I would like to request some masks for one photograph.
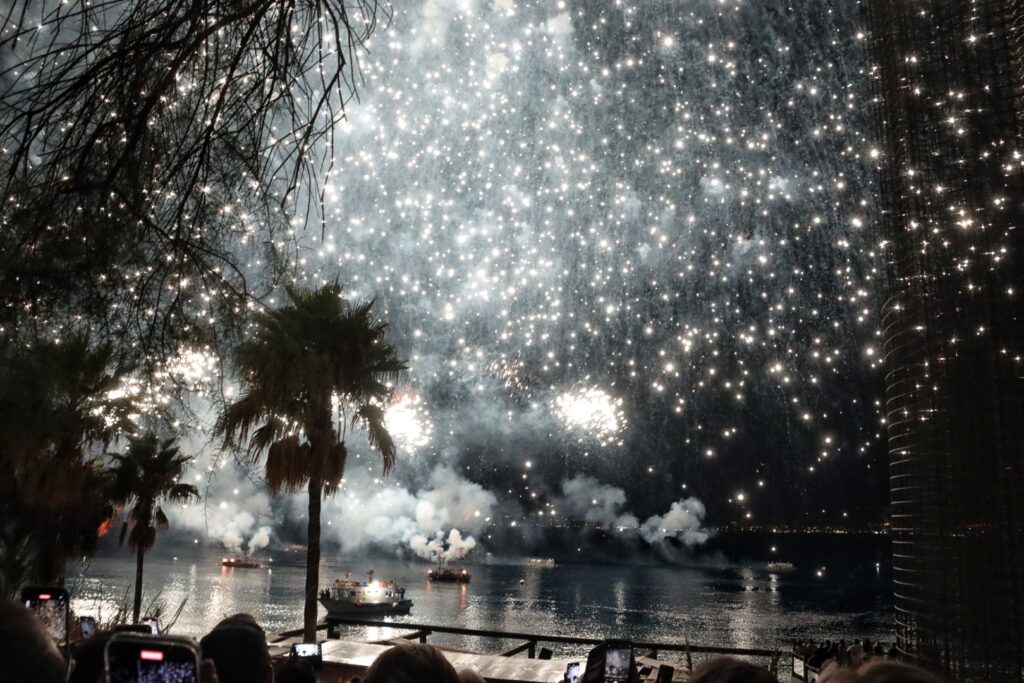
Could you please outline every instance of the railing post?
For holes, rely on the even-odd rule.
[[[419,639],[419,643],[424,644],[427,642],[427,636],[428,636],[430,632],[425,630],[420,633]]]
[[[531,640],[529,642],[529,646],[527,652],[528,658],[532,659],[535,658],[535,652],[537,641]]]

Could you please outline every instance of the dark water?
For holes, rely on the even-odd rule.
[[[349,570],[360,576],[371,567],[381,579],[399,578],[415,603],[411,614],[393,621],[536,633],[621,638],[759,648],[782,646],[797,638],[866,637],[891,641],[890,577],[884,564],[876,567],[872,557],[857,545],[852,559],[841,560],[838,552],[819,577],[821,555],[802,564],[797,557],[795,571],[769,572],[764,562],[750,560],[726,561],[719,555],[716,566],[653,566],[649,565],[564,563],[553,569],[526,568],[522,559],[493,559],[471,565],[472,581],[469,585],[431,584],[426,581],[428,565],[391,559],[327,557],[322,564],[321,583],[325,584]],[[173,632],[201,636],[227,614],[251,612],[271,633],[300,627],[304,570],[302,554],[276,552],[260,558],[268,568],[253,570],[221,568],[221,551],[190,549],[175,558],[156,550],[146,559],[145,584],[148,597],[158,590],[171,610],[188,599]],[[117,553],[94,558],[74,585],[73,607],[77,614],[108,618],[131,585],[135,565],[130,555]],[[487,651],[497,650],[497,643],[451,636],[447,644]],[[349,637],[383,637],[383,632],[352,632]]]

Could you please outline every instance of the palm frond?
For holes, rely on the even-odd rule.
[[[268,487],[275,495],[281,491],[294,492],[301,491],[309,479],[311,474],[308,454],[309,448],[307,444],[301,444],[297,436],[293,435],[277,441],[269,447],[265,468],[265,477]]]
[[[323,485],[325,497],[332,495],[337,491],[344,473],[347,457],[347,445],[343,442],[339,442],[332,445],[324,460],[321,479]]]
[[[369,444],[380,454],[383,466],[383,472],[386,477],[394,465],[396,453],[396,447],[393,439],[386,427],[384,409],[378,405],[370,404],[363,404],[358,409],[353,418],[353,426],[361,422],[366,431]]]
[[[174,486],[168,491],[164,497],[167,501],[178,503],[188,503],[200,497],[198,489],[194,486],[189,484],[179,483]]]
[[[275,417],[270,417],[261,426],[254,430],[250,439],[247,451],[251,459],[254,461],[265,451],[270,448],[272,444],[281,439],[286,431],[287,427],[283,421]]]

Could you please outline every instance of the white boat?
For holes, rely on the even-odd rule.
[[[556,563],[553,558],[526,558],[526,566],[533,568],[556,568]]]
[[[362,582],[353,580],[349,572],[346,577],[337,579],[332,586],[321,590],[318,601],[328,610],[327,618],[346,618],[368,616],[407,614],[413,605],[412,600],[405,598],[405,588],[400,586],[395,582],[390,583],[374,580],[372,569],[368,574],[368,581]]]
[[[768,562],[767,567],[768,571],[779,572],[783,572],[792,571],[795,569],[795,565],[790,562]]]

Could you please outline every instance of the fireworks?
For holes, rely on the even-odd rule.
[[[879,357],[862,351],[876,342],[873,301],[879,278],[870,177],[869,88],[855,5],[836,3],[789,23],[782,1],[727,2],[657,13],[643,3],[516,3],[514,13],[488,2],[403,4],[364,62],[367,82],[347,121],[336,127],[336,172],[325,198],[329,229],[304,268],[314,280],[340,273],[354,290],[381,298],[438,431],[437,445],[465,452],[448,427],[479,420],[481,401],[498,416],[471,440],[506,449],[506,428],[535,434],[551,427],[534,420],[545,406],[579,447],[566,453],[572,459],[594,444],[627,444],[645,455],[643,464],[664,475],[673,459],[687,458],[709,475],[694,473],[689,482],[729,480],[752,489],[764,474],[734,454],[759,450],[768,442],[793,467],[826,467],[813,443],[821,432],[844,432],[836,444],[878,443],[872,417],[858,419],[863,405],[874,411],[869,377]],[[827,467],[844,460],[833,445]],[[732,432],[734,426],[755,423],[760,430]]]
[[[106,402],[129,401],[134,417],[157,414],[166,409],[173,399],[174,392],[182,390],[198,396],[206,396],[219,370],[219,362],[216,356],[204,349],[192,349],[184,348],[164,364],[148,374],[124,375],[118,385],[103,397]],[[99,416],[105,413],[105,407],[97,407],[95,411]]]
[[[692,488],[721,481],[753,491],[763,477],[762,461],[777,461],[802,472],[826,469],[876,444],[873,369],[881,364],[873,312],[880,272],[870,167],[881,153],[868,137],[870,84],[856,3],[829,2],[794,19],[786,1],[669,3],[454,2],[401,2],[364,57],[362,90],[330,137],[331,175],[322,185],[325,229],[295,234],[296,250],[274,243],[302,285],[340,278],[352,297],[377,297],[399,348],[408,359],[418,394],[400,396],[387,410],[387,426],[403,451],[415,454],[434,444],[461,456],[485,450],[533,458],[522,437],[551,432],[551,416],[581,447],[565,449],[570,459],[593,445],[628,445],[645,456],[633,460],[650,473],[679,472],[668,464],[688,458]],[[187,350],[165,370],[166,378],[200,387],[213,366],[203,350]],[[476,431],[461,444],[457,427],[467,423]],[[161,403],[143,384],[126,388]],[[836,437],[824,450],[815,444],[824,432]]]
[[[520,355],[503,356],[489,364],[488,371],[490,375],[500,380],[504,388],[509,391],[512,397],[517,399],[527,396],[530,388],[534,385],[537,379],[527,371]]]
[[[179,350],[178,354],[170,359],[163,370],[156,375],[156,380],[165,379],[178,383],[194,393],[202,393],[207,389],[219,370],[218,359],[214,354],[205,349],[193,349],[188,348]]]
[[[386,410],[385,419],[387,428],[400,449],[412,454],[429,444],[433,433],[433,427],[428,413],[420,397],[412,394],[405,394],[390,404]]]
[[[559,418],[567,428],[577,434],[580,440],[594,439],[602,445],[614,444],[621,445],[621,436],[626,424],[622,408],[623,399],[614,397],[601,388],[592,386],[572,390],[558,395],[554,400],[554,408]]]

